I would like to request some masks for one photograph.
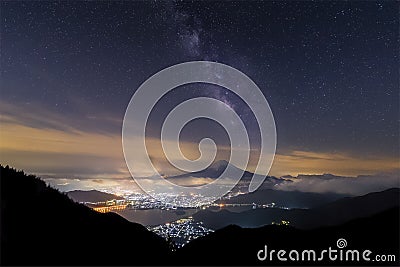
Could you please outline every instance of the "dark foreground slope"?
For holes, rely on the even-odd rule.
[[[33,176],[29,176],[10,168],[1,166],[1,265],[143,265],[147,264],[156,265],[165,263],[168,259],[168,246],[165,241],[139,224],[130,223],[121,217],[113,213],[103,214],[98,213],[82,205],[75,203],[65,195],[49,187],[41,180]]]
[[[362,251],[368,249],[372,251],[371,260],[378,254],[395,255],[397,261],[378,262],[330,261],[325,257],[323,262],[317,260],[316,264],[349,265],[362,265],[366,264],[377,265],[385,264],[399,266],[399,207],[397,206],[375,214],[352,220],[344,224],[308,230],[300,230],[292,227],[272,225],[253,229],[246,229],[235,226],[229,226],[205,237],[197,239],[172,254],[165,241],[138,224],[131,223],[113,213],[101,214],[74,202],[65,195],[49,187],[40,179],[9,168],[0,167],[1,195],[1,265],[166,265],[170,264],[197,265],[272,265],[314,264],[314,262],[279,262],[275,256],[273,261],[258,261],[256,253],[267,245],[269,250],[314,249],[318,252],[329,247],[336,249],[336,242],[340,237],[347,240],[347,248]],[[357,209],[354,213],[359,217],[366,212],[360,210],[360,206],[368,205],[365,209],[373,210],[378,195],[367,195],[367,203],[361,197],[352,208]],[[329,204],[329,210],[336,212],[337,216],[344,211],[343,206],[348,206],[351,198]],[[395,194],[396,190],[384,191],[386,203],[388,194]],[[334,213],[328,218],[335,218]],[[315,220],[324,220],[316,217]]]
[[[176,258],[180,264],[190,264],[194,262],[199,265],[378,265],[386,265],[399,266],[399,207],[395,207],[369,217],[356,219],[341,225],[325,227],[311,230],[301,230],[287,226],[271,225],[258,228],[242,228],[232,225],[217,231],[207,236],[194,240],[177,252]],[[370,262],[362,261],[329,261],[327,254],[322,261],[279,261],[276,256],[277,251],[283,249],[287,251],[286,258],[288,258],[288,253],[293,249],[300,251],[314,249],[319,257],[321,251],[330,247],[338,249],[336,241],[341,238],[347,240],[347,245],[343,250],[348,249],[352,250],[357,249],[361,253],[367,249],[372,251]],[[273,260],[258,261],[257,252],[262,249],[267,245],[268,251],[275,250]],[[378,262],[374,259],[377,254],[395,255],[395,261]]]
[[[194,218],[205,223],[205,225],[213,229],[219,229],[232,224],[238,225],[242,227],[260,227],[264,225],[283,220],[288,220],[293,227],[304,229],[310,229],[318,227],[343,224],[348,221],[362,217],[368,217],[388,209],[398,206],[400,198],[400,188],[393,188],[379,192],[375,192],[356,197],[347,197],[310,209],[293,209],[289,210],[281,209],[259,209],[251,210],[239,213],[231,212],[224,210],[217,212],[209,210],[203,210],[195,214]]]

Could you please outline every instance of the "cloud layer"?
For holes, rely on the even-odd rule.
[[[125,163],[122,150],[121,134],[110,131],[98,131],[90,127],[86,128],[80,125],[90,124],[91,118],[83,119],[77,123],[61,114],[55,114],[33,106],[28,110],[1,102],[0,159],[0,164],[9,165],[36,174],[55,179],[52,183],[62,189],[82,186],[88,189],[101,186],[102,188],[116,186],[121,182],[121,178],[125,179],[130,182],[123,183],[123,187],[131,185],[130,175]],[[389,187],[398,186],[399,172],[400,168],[398,158],[389,157],[355,156],[345,152],[322,152],[295,150],[288,150],[276,154],[270,174],[277,177],[289,174],[295,176],[300,173],[307,174],[315,174],[332,173],[343,176],[334,178],[320,175],[300,176],[291,183],[286,183],[279,189],[323,192],[332,191],[344,193],[357,193]],[[153,137],[146,139],[151,158],[162,173],[169,175],[179,174],[170,165],[166,164],[159,139]],[[199,156],[198,143],[180,142],[182,150],[188,158],[195,159]],[[201,179],[192,179],[188,181],[178,181],[182,183],[196,185],[210,182],[208,177]],[[117,122],[105,116],[95,119],[100,123],[108,124]],[[154,174],[152,170],[143,170],[140,176],[147,177]],[[229,155],[229,149],[225,147],[219,147],[222,156]],[[253,159],[248,166],[248,170],[253,171],[256,163]],[[391,173],[383,175],[376,175],[376,173]]]
[[[389,188],[400,187],[400,172],[392,173],[369,175],[364,175],[355,177],[337,176],[328,174],[320,175],[300,175],[294,178],[292,178],[281,184],[277,185],[277,189],[281,190],[292,191],[314,192],[321,193],[333,192],[337,193],[355,195],[360,195],[372,192],[381,191]]]

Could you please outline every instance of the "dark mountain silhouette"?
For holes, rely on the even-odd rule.
[[[113,213],[101,214],[73,201],[66,195],[48,186],[37,177],[6,167],[0,166],[1,198],[1,265],[168,265],[172,264],[195,265],[271,265],[269,261],[261,262],[257,261],[257,252],[266,245],[271,249],[326,249],[330,246],[336,249],[336,240],[343,237],[347,240],[349,249],[368,249],[374,252],[372,256],[377,254],[396,255],[396,262],[385,262],[390,265],[399,265],[399,189],[392,189],[355,198],[345,198],[311,210],[296,209],[290,212],[312,212],[298,221],[300,226],[303,219],[308,228],[312,220],[324,222],[332,226],[303,230],[288,226],[269,225],[260,228],[244,229],[237,226],[229,226],[207,236],[195,240],[173,253],[169,249],[174,246],[138,224],[132,223]],[[322,261],[315,264],[349,265],[353,262],[337,262]],[[300,262],[280,262],[275,260],[271,264],[303,264]],[[253,220],[250,213],[237,213],[243,218]],[[220,217],[231,216],[231,212],[223,211]],[[268,217],[259,217],[264,223],[268,223]],[[345,220],[344,224],[334,226],[332,225]],[[351,217],[364,217],[349,221]],[[315,263],[306,261],[307,266]],[[267,209],[280,212],[280,209]],[[365,263],[355,262],[356,266]],[[382,208],[387,210],[378,213]],[[260,209],[253,212],[264,211]]]
[[[323,193],[325,194],[308,192],[292,191],[287,191],[268,189],[261,189],[247,194],[242,194],[231,198],[218,201],[218,203],[223,203],[230,204],[228,203],[245,204],[253,203],[260,204],[269,204],[273,202],[276,206],[292,208],[312,208],[320,206],[331,202],[347,196],[347,195],[338,194],[334,193]]]
[[[167,261],[169,252],[168,245],[164,240],[141,225],[129,222],[118,215],[113,213],[101,214],[94,211],[83,205],[74,202],[65,195],[54,189],[47,186],[43,181],[32,175],[27,176],[21,171],[17,171],[8,167],[1,166],[1,265],[8,265],[152,265],[161,264]]]
[[[395,261],[387,262],[379,262],[379,265],[386,265],[399,266],[399,206],[395,207],[369,217],[356,219],[341,225],[319,228],[311,230],[300,230],[289,226],[271,225],[253,229],[231,225],[206,236],[195,240],[185,246],[177,252],[176,259],[180,264],[190,264],[196,258],[196,264],[203,265],[305,265],[377,265],[377,261],[330,261],[325,253],[324,261],[307,261],[303,262],[279,261],[276,256],[277,252],[283,248],[288,252],[284,255],[288,258],[289,250],[315,249],[319,258],[321,250],[330,248],[337,249],[336,241],[342,237],[347,241],[347,245],[344,249],[358,250],[362,253],[366,249],[373,251],[369,258],[374,259],[376,254],[395,255]],[[257,252],[263,248],[268,245],[268,251],[275,250],[275,256],[273,261],[267,260],[263,262],[257,259]]]
[[[122,197],[111,194],[94,190],[85,191],[81,190],[73,190],[75,191],[71,191],[67,192],[67,194],[70,198],[76,202],[93,202],[91,203],[100,202],[105,202],[111,200],[121,200],[124,198]]]
[[[170,177],[168,178],[185,178],[189,176],[194,177],[200,177],[215,178],[213,179],[220,177],[224,171],[228,166],[228,165],[232,166],[235,171],[237,172],[241,172],[242,170],[231,164],[227,161],[225,160],[221,160],[213,163],[207,168],[203,170],[186,174],[179,175]],[[245,170],[243,177],[250,177],[254,174]]]
[[[216,162],[215,162],[205,169],[200,171],[182,174],[181,175],[173,176],[168,177],[168,179],[182,179],[191,177],[206,178],[210,178],[215,179],[220,177],[228,166],[228,165],[232,167],[233,173],[239,173],[243,172],[241,179],[241,183],[249,183],[253,176],[261,176],[248,171],[244,171],[225,160],[221,160]],[[263,186],[268,188],[276,184],[283,182],[285,180],[271,176],[267,176],[263,184]]]
[[[282,220],[289,220],[290,224],[298,228],[307,229],[328,225],[340,224],[359,217],[366,217],[399,205],[400,193],[400,188],[393,188],[381,192],[371,193],[363,196],[355,197],[348,197],[311,209],[294,209],[288,210],[275,208],[259,209],[251,210],[238,213],[222,210],[217,212],[209,210],[204,210],[200,211],[193,216],[196,220],[203,221],[209,227],[215,229],[219,229],[227,226],[231,224],[235,224],[244,227],[258,227],[275,222],[279,222]]]

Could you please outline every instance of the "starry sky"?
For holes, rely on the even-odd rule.
[[[246,1],[212,2],[94,1],[88,2],[76,1],[1,1],[1,62],[0,134],[1,162],[46,177],[76,179],[86,177],[91,179],[120,178],[129,176],[122,154],[121,135],[122,120],[127,106],[136,89],[151,75],[174,64],[196,60],[207,60],[227,64],[245,73],[259,86],[269,103],[275,118],[277,133],[277,153],[270,175],[331,173],[350,176],[399,171],[399,3],[395,1],[350,1],[298,2]],[[198,96],[214,97],[228,104],[240,115],[249,131],[253,147],[257,147],[260,138],[254,118],[247,106],[233,94],[221,87],[202,84],[191,84],[176,89],[164,97],[156,106],[148,124],[149,146],[155,155],[160,153],[159,136],[161,123],[170,110],[180,102]],[[189,123],[182,133],[182,148],[189,158],[198,158],[198,140],[211,136],[222,149],[227,145],[226,133],[215,123],[202,119]],[[164,165],[164,173],[174,172]],[[227,155],[221,148],[220,159]]]

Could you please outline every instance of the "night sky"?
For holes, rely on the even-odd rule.
[[[128,176],[121,149],[121,134],[122,120],[127,106],[136,89],[153,74],[169,66],[186,61],[205,60],[227,64],[245,73],[257,84],[264,94],[273,112],[277,129],[277,155],[270,174],[277,175],[307,173],[322,174],[327,172],[342,175],[369,174],[399,170],[399,2],[391,1],[259,2],[189,2],[101,1],[89,2],[1,1],[1,162],[36,173],[56,177],[82,177],[99,178]],[[232,94],[217,86],[203,85],[189,85],[171,92],[157,106],[149,126],[150,137],[156,140],[162,119],[174,105],[192,97],[204,95],[222,100],[234,108],[246,122],[255,147],[258,139],[254,119],[245,105]],[[224,145],[225,133],[210,121],[200,121],[184,129],[182,136],[196,156],[199,137],[213,136],[218,144]]]

